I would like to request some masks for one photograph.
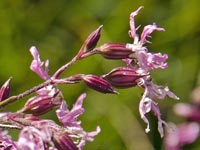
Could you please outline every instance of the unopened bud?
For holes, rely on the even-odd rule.
[[[99,51],[105,58],[110,59],[122,59],[129,58],[133,55],[134,51],[133,53],[132,49],[126,48],[126,44],[118,43],[107,43],[103,45],[102,45],[99,50]]]
[[[132,87],[137,85],[137,80],[142,77],[147,75],[147,74],[136,68],[120,67],[118,68],[112,70],[112,71],[105,75],[103,77],[111,83],[111,85],[117,88],[127,88]]]
[[[55,132],[53,135],[53,139],[55,146],[58,150],[78,150],[77,146],[76,146],[71,138],[66,132],[58,131],[59,132]]]
[[[90,87],[90,88],[103,93],[117,93],[113,88],[111,84],[109,82],[98,76],[92,75],[84,75],[82,78],[88,87]]]
[[[2,86],[0,89],[0,101],[2,101],[9,97],[10,91],[10,82],[11,78],[9,78]]]
[[[101,26],[90,34],[85,41],[77,55],[77,56],[79,59],[82,55],[83,54],[86,52],[90,51],[96,47],[98,41],[99,41],[101,29],[102,29],[102,24]]]
[[[24,106],[21,111],[21,112],[26,113],[32,114],[36,116],[44,114],[47,112],[60,105],[62,100],[62,97],[58,91],[57,94],[56,92],[53,96],[47,95],[38,95],[29,99]]]

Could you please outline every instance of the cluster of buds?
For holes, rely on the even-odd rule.
[[[31,70],[44,80],[44,82],[18,95],[9,97],[10,85],[10,79],[0,88],[0,107],[2,107],[12,103],[30,94],[35,93],[36,95],[28,99],[23,108],[14,113],[6,112],[0,114],[0,127],[18,129],[20,130],[19,139],[16,141],[12,141],[10,137],[3,131],[0,131],[0,146],[6,149],[16,150],[16,149],[39,150],[81,150],[86,143],[86,141],[93,141],[95,136],[100,132],[100,127],[97,127],[95,131],[87,132],[81,127],[81,121],[78,121],[78,116],[84,113],[84,108],[82,108],[82,103],[86,96],[85,92],[79,97],[71,110],[69,110],[62,94],[57,85],[60,84],[75,84],[83,81],[88,87],[102,93],[119,94],[114,88],[129,88],[138,86],[144,90],[139,106],[139,110],[141,117],[147,125],[146,132],[150,131],[149,121],[145,115],[152,110],[158,119],[158,130],[162,138],[163,134],[163,125],[166,122],[161,119],[161,114],[157,104],[153,99],[163,99],[167,96],[175,99],[179,99],[175,94],[171,92],[167,86],[162,86],[154,84],[150,75],[150,71],[154,69],[164,69],[168,67],[166,61],[168,57],[166,54],[162,55],[161,53],[151,53],[144,45],[149,42],[147,39],[153,31],[164,31],[164,29],[157,27],[155,23],[145,26],[140,38],[136,32],[137,28],[135,26],[134,18],[138,13],[142,7],[140,7],[130,15],[130,29],[129,34],[132,39],[133,37],[133,43],[117,43],[113,42],[104,44],[98,47],[96,47],[100,37],[102,26],[98,28],[89,35],[74,58],[70,61],[59,68],[53,75],[49,75],[48,71],[49,61],[47,60],[44,62],[40,60],[40,56],[38,50],[33,46],[30,50],[33,57],[33,60],[30,66]],[[120,60],[124,61],[126,65],[115,68],[108,73],[100,76],[91,74],[77,74],[64,78],[60,78],[60,75],[71,66],[78,61],[95,54],[101,54],[105,59]],[[56,108],[56,115],[63,126],[58,125],[54,121],[40,118],[39,116],[48,112]]]

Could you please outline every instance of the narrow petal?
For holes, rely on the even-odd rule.
[[[84,110],[84,108],[82,108],[82,104],[84,99],[86,96],[86,95],[84,92],[78,99],[75,104],[71,110],[70,112],[68,109],[65,101],[63,101],[59,109],[56,111],[58,119],[59,119],[59,121],[63,123],[65,127],[76,127],[81,128],[80,123],[82,122],[78,121],[77,122],[77,118],[82,114],[83,114]]]
[[[82,147],[85,146],[87,140],[88,141],[92,142],[93,141],[95,136],[99,134],[101,130],[99,126],[98,126],[95,131],[87,132],[84,138],[82,138],[78,146],[80,150],[82,150]]]
[[[147,71],[150,70],[161,68],[162,69],[166,69],[168,66],[166,62],[165,61],[167,60],[168,56],[167,54],[162,55],[161,53],[151,53],[144,51],[138,51],[136,54],[136,55],[138,62],[139,66],[143,69]]]
[[[58,110],[56,111],[59,121],[63,123],[64,125],[64,126],[72,138],[77,139],[77,146],[79,150],[82,150],[82,147],[85,145],[86,141],[93,141],[95,135],[96,136],[100,131],[100,127],[97,127],[96,131],[88,132],[84,131],[82,127],[81,126],[81,121],[78,121],[77,118],[84,112],[84,108],[82,108],[83,100],[85,99],[86,95],[86,93],[82,93],[84,94],[80,95],[76,102],[71,110],[68,110],[67,106],[65,101],[63,101],[63,102]]]
[[[147,40],[148,37],[150,37],[151,33],[155,31],[165,31],[164,28],[157,27],[157,26],[154,22],[152,25],[148,25],[144,27],[143,32],[142,32],[140,41],[142,45],[150,41]]]
[[[158,121],[158,130],[160,134],[161,137],[165,136],[164,135],[163,123],[164,124],[166,124],[166,122],[161,119],[161,114],[159,108],[155,102],[152,102],[152,106],[150,107],[152,107],[152,111],[153,111],[155,116],[157,117]]]
[[[94,140],[93,137],[99,134],[101,130],[101,129],[98,125],[95,131],[92,131],[87,133],[88,139],[89,141],[93,141]]]
[[[40,58],[38,51],[36,48],[37,47],[32,46],[30,49],[30,51],[33,57],[33,60],[30,66],[30,69],[34,72],[39,76],[45,80],[49,79],[50,78],[48,74],[48,66],[49,64],[48,59],[45,63],[45,67],[43,70],[43,67],[42,67],[44,63],[44,62],[41,61]]]
[[[146,81],[146,83],[148,90],[148,96],[153,97],[151,98],[163,99],[167,96],[169,96],[170,98],[177,99],[178,101],[179,97],[178,97],[172,92],[171,92],[167,86],[162,86],[154,84],[152,81]]]
[[[134,18],[143,7],[144,6],[140,6],[138,9],[130,14],[130,29],[129,33],[132,38],[138,38],[137,33],[136,35],[136,30]]]
[[[147,113],[151,111],[151,104],[152,100],[150,98],[146,97],[144,98],[140,101],[139,108],[140,115],[142,120],[143,118],[143,120],[147,125],[147,129],[146,127],[145,131],[147,134],[150,130],[150,127],[149,122],[146,116],[144,115]]]

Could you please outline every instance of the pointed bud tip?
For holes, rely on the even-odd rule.
[[[101,31],[101,30],[103,27],[103,25],[100,25],[97,30]]]
[[[118,94],[116,95],[120,94],[118,91],[114,90],[113,93],[114,94]]]
[[[8,98],[10,94],[10,80],[13,78],[11,77],[1,86],[0,91],[0,101],[2,101]]]
[[[101,28],[102,30],[103,25],[100,26],[95,30],[91,33],[90,34],[86,39],[80,49],[76,56],[78,60],[79,59],[82,58],[84,54],[91,52],[96,46],[100,38]]]

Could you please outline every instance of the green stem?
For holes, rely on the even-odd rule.
[[[0,102],[0,108],[2,108],[20,99],[26,96],[31,94],[32,93],[37,91],[42,88],[48,86],[46,85],[55,84],[54,82],[53,84],[51,80],[50,80],[48,80],[44,82],[26,91],[18,95],[12,96]]]

